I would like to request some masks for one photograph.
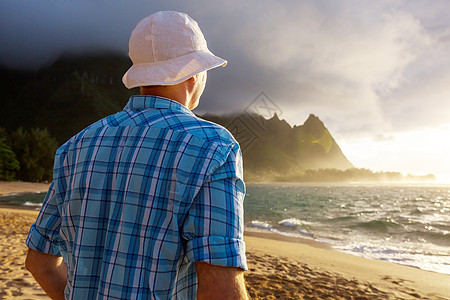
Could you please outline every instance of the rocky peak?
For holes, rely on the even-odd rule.
[[[277,128],[281,130],[288,130],[292,129],[288,122],[283,119],[280,119],[277,113],[275,113],[273,117],[267,120],[267,122],[269,126]]]
[[[303,129],[311,133],[313,136],[318,137],[322,136],[326,128],[324,124],[316,115],[312,114],[310,114],[308,118],[304,123],[302,127],[303,127]]]
[[[308,118],[304,123],[303,125],[309,127],[315,127],[313,128],[320,127],[325,127],[323,122],[315,115],[314,114],[310,114]]]

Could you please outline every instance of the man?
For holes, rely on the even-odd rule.
[[[122,78],[127,88],[140,87],[141,95],[131,97],[123,111],[96,122],[66,142],[56,153],[53,181],[36,222],[31,228],[26,242],[29,248],[26,266],[50,297],[57,299],[165,299],[247,299],[242,272],[247,269],[243,237],[243,200],[245,189],[243,181],[241,155],[238,143],[225,128],[196,117],[190,110],[196,107],[206,84],[206,70],[225,65],[226,61],[212,54],[196,22],[185,14],[166,11],[154,14],[142,20],[132,32],[129,47],[133,65]]]

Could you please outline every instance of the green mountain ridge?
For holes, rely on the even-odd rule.
[[[113,54],[99,56],[63,57],[51,65],[35,72],[18,71],[0,67],[0,88],[2,92],[2,108],[0,112],[0,126],[4,127],[10,132],[21,126],[25,128],[47,128],[59,143],[63,143],[74,134],[98,119],[121,110],[131,95],[138,93],[137,89],[129,90],[124,87],[121,81],[121,77],[131,63],[127,57]]]
[[[224,116],[204,115],[203,118],[222,125],[229,129],[241,145],[244,161],[244,167],[247,177],[252,181],[268,181],[281,178],[292,178],[303,174],[308,169],[332,169],[343,170],[354,168],[352,164],[345,156],[340,148],[323,123],[317,116],[311,114],[303,125],[291,127],[285,120],[281,120],[276,113],[271,119],[265,119],[261,116],[254,114],[240,114]]]
[[[37,128],[45,129],[61,144],[85,127],[101,118],[121,110],[131,95],[139,93],[138,89],[127,90],[121,82],[122,76],[132,63],[125,56],[112,53],[95,56],[63,57],[51,65],[36,71],[14,70],[0,66],[0,84],[2,107],[0,111],[0,127],[11,133],[21,127],[25,129]],[[353,180],[362,174],[364,178],[380,178],[372,176],[373,172],[363,169],[355,169],[350,161],[345,157],[336,141],[320,119],[312,113],[302,125],[293,127],[275,114],[268,120],[257,114],[245,112],[237,115],[205,115],[201,117],[226,126],[239,141],[243,154],[246,179],[250,181],[268,181],[277,180],[298,181],[314,179],[319,181],[328,176],[332,180]],[[389,178],[399,178],[403,175],[389,173]]]

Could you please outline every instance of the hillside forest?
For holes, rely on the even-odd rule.
[[[0,66],[0,87],[2,91],[2,108],[0,112],[0,180],[18,180],[39,182],[52,180],[53,159],[56,149],[72,136],[90,124],[106,116],[122,110],[131,95],[139,93],[138,89],[127,90],[122,84],[121,77],[131,64],[127,57],[113,54],[106,54],[99,56],[63,57],[51,65],[36,71],[13,70]],[[312,114],[300,125],[292,126],[274,114],[269,120],[253,113],[243,112],[238,114],[222,115],[204,115],[200,117],[225,126],[236,138],[240,144],[244,160],[244,175],[247,182],[252,181],[338,182],[347,181],[412,181],[435,180],[434,175],[419,176],[405,175],[398,172],[374,172],[370,170],[357,168],[348,160],[332,135],[318,116]]]

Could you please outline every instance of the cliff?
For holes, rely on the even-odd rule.
[[[101,56],[65,57],[51,65],[36,72],[18,71],[0,67],[0,87],[2,91],[2,108],[0,112],[0,126],[11,132],[19,127],[47,129],[60,145],[84,127],[105,116],[121,110],[131,94],[137,94],[137,90],[127,90],[121,82],[121,77],[131,63],[128,58],[113,54],[106,54]],[[310,115],[303,125],[292,127],[276,114],[268,120],[259,115],[247,112],[239,115],[219,116],[206,115],[205,118],[223,125],[231,131],[240,143],[243,152],[246,177],[250,180],[268,180],[296,178],[307,170],[325,168],[344,170],[353,167],[345,156],[328,130],[320,119],[314,115]]]
[[[244,167],[247,179],[261,181],[280,180],[294,178],[303,174],[306,170],[315,169],[330,169],[345,170],[353,167],[352,163],[346,158],[339,146],[321,120],[316,116],[311,114],[303,125],[291,127],[285,120],[281,120],[276,114],[270,119],[265,119],[259,115],[251,114],[239,114],[241,115],[223,116],[204,115],[203,118],[220,124],[228,128],[240,143],[244,159]]]

